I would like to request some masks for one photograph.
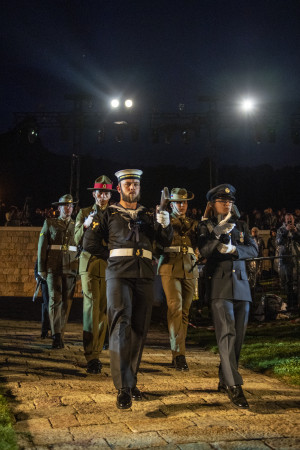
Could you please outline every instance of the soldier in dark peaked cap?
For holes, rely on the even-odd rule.
[[[208,191],[207,196],[208,203],[203,220],[200,223],[199,251],[203,257],[207,258],[205,270],[207,285],[206,291],[210,301],[217,341],[220,355],[219,380],[218,390],[228,394],[229,398],[234,405],[240,408],[248,408],[249,406],[242,389],[243,380],[238,370],[239,357],[247,326],[251,299],[251,295],[244,258],[257,257],[258,251],[257,245],[251,237],[246,223],[238,220],[234,215],[235,189],[231,184],[221,184]]]
[[[105,272],[107,265],[108,252],[107,245],[103,242],[104,246],[102,255],[92,255],[83,248],[80,254],[79,263],[79,272],[81,279],[83,294],[83,341],[84,353],[87,363],[87,373],[97,374],[101,372],[102,366],[100,359],[100,354],[103,348],[107,327],[107,310],[106,291]],[[105,175],[102,175],[96,179],[92,188],[87,189],[91,191],[95,201],[94,205],[81,209],[76,217],[75,230],[75,242],[82,247],[84,234],[91,224],[95,215],[102,217],[109,204],[112,192],[117,192],[113,187],[112,181]]]
[[[49,296],[49,316],[53,341],[52,348],[59,349],[64,347],[63,336],[72,302],[76,284],[76,280],[78,265],[78,260],[76,259],[77,249],[74,239],[74,234],[75,222],[71,217],[75,203],[71,194],[66,194],[61,197],[58,202],[51,203],[58,207],[60,214],[58,218],[47,218],[44,222],[40,235],[38,245],[38,272],[39,276],[47,281]]]
[[[167,211],[158,212],[155,222],[152,213],[139,203],[141,170],[137,169],[119,170],[115,175],[118,179],[117,191],[121,194],[119,203],[109,206],[102,217],[94,217],[92,225],[85,231],[83,247],[92,254],[96,255],[102,251],[102,239],[106,240],[110,252],[106,271],[110,358],[112,379],[118,392],[117,397],[117,408],[122,409],[131,408],[132,400],[142,400],[142,395],[137,386],[137,374],[150,321],[153,299],[153,287],[154,271],[152,260],[153,243],[155,239],[163,247],[170,245],[172,240],[172,229]]]
[[[158,272],[161,276],[162,284],[166,297],[168,307],[167,316],[173,367],[179,371],[187,371],[188,367],[185,356],[185,343],[187,332],[189,312],[195,290],[196,281],[198,277],[198,269],[195,263],[197,259],[195,253],[198,237],[198,221],[186,216],[188,202],[194,198],[194,194],[188,191],[184,188],[175,188],[171,190],[170,200],[170,204],[172,211],[170,217],[174,233],[172,242],[170,246],[164,248],[158,264],[159,267]]]

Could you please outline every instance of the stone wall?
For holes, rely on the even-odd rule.
[[[32,297],[35,289],[34,267],[37,255],[37,247],[40,229],[35,227],[0,227],[0,297],[14,296],[21,297]],[[77,283],[75,297],[81,297],[81,284],[79,280]]]

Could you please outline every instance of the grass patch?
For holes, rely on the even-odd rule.
[[[12,426],[12,422],[13,424],[11,413],[10,413],[6,399],[0,391],[0,450],[17,450],[18,448],[16,436]]]
[[[266,323],[261,325],[251,324],[248,327],[247,332],[240,359],[242,365],[255,371],[280,378],[291,384],[300,385],[300,324],[293,321],[277,322]],[[203,328],[197,329],[192,329],[188,328],[188,342],[193,342],[211,351],[218,352],[214,333]]]

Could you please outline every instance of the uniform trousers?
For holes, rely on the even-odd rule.
[[[72,303],[76,284],[76,276],[65,274],[47,273],[47,281],[49,296],[49,317],[52,335],[59,333],[64,334],[65,329]]]
[[[161,279],[167,302],[168,309],[167,314],[168,328],[173,359],[179,355],[185,355],[185,343],[188,325],[189,312],[195,290],[196,279],[174,278],[162,275]]]
[[[239,358],[247,327],[250,307],[250,302],[248,301],[231,300],[223,299],[212,299],[211,304],[214,326],[220,357],[219,376],[220,382],[228,386],[239,385],[243,385],[243,380],[238,370],[238,366]]]
[[[153,300],[153,280],[142,278],[111,278],[107,280],[107,304],[108,314],[109,336],[110,364],[112,378],[116,389],[135,387],[137,382],[137,374],[148,329],[150,323]]]
[[[81,273],[81,278],[83,294],[83,338],[84,354],[87,362],[88,362],[94,359],[99,359],[99,356],[103,347],[107,326],[107,313],[106,290],[106,285],[105,278],[93,275],[88,272]]]

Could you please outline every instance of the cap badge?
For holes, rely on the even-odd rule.
[[[230,189],[227,187],[226,186],[225,191],[226,193],[230,193]]]

